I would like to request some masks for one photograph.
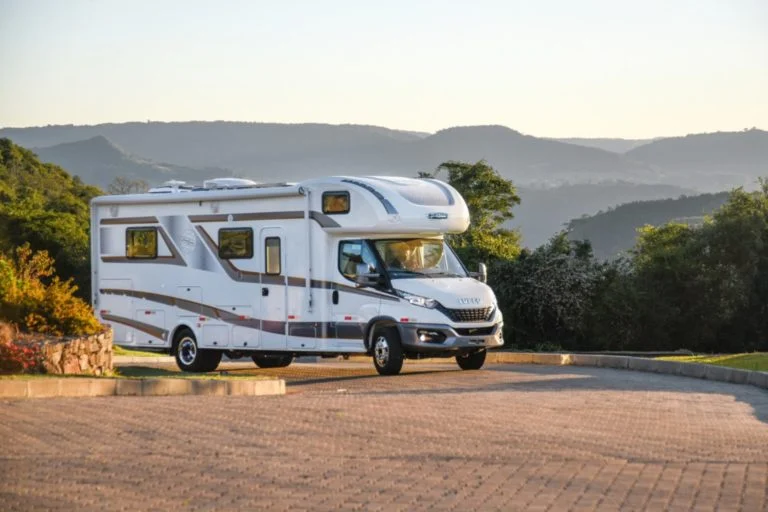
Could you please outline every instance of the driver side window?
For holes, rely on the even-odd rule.
[[[375,257],[367,245],[361,240],[353,240],[349,241],[342,241],[339,245],[339,254],[338,267],[340,272],[348,279],[354,281],[357,275],[357,265],[363,263],[367,264],[370,272],[376,272],[376,261]]]

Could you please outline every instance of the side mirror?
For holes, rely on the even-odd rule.
[[[378,283],[380,277],[378,273],[372,273],[369,265],[364,263],[359,263],[356,267],[356,277],[355,282],[360,286],[369,286],[374,285]]]
[[[469,275],[474,278],[483,283],[487,283],[487,267],[485,263],[479,263],[478,272],[473,272]]]

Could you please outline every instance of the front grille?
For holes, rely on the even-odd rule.
[[[441,311],[453,321],[458,323],[481,322],[490,320],[491,317],[494,311],[493,307],[480,308],[474,309],[452,309],[441,307]]]
[[[489,326],[491,327],[471,328],[456,328],[454,329],[459,335],[464,336],[485,336],[490,335],[493,333],[495,326]]]

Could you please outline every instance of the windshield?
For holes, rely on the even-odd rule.
[[[468,277],[460,261],[450,248],[442,239],[390,239],[374,241],[374,246],[391,278],[426,277]]]

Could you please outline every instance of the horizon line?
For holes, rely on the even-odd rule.
[[[188,119],[167,121],[163,120],[149,120],[111,121],[88,124],[56,124],[17,126],[0,126],[0,130],[21,130],[30,129],[75,127],[79,128],[96,127],[106,125],[148,124],[182,124],[199,123],[204,124],[225,123],[238,124],[294,126],[309,125],[340,127],[348,126],[378,128],[397,132],[425,134],[431,136],[443,131],[459,128],[471,128],[494,127],[504,128],[523,135],[544,139],[560,140],[565,139],[582,139],[586,140],[595,139],[642,140],[652,141],[661,139],[680,138],[692,135],[704,135],[722,133],[736,133],[752,131],[768,131],[756,126],[748,127],[738,130],[724,130],[693,132],[677,135],[658,135],[647,137],[595,136],[545,136],[535,135],[498,123],[453,125],[433,131],[429,131],[414,129],[394,128],[382,125],[349,122],[343,123],[337,123],[310,121],[294,122],[260,121],[249,121],[217,119],[213,120]]]

